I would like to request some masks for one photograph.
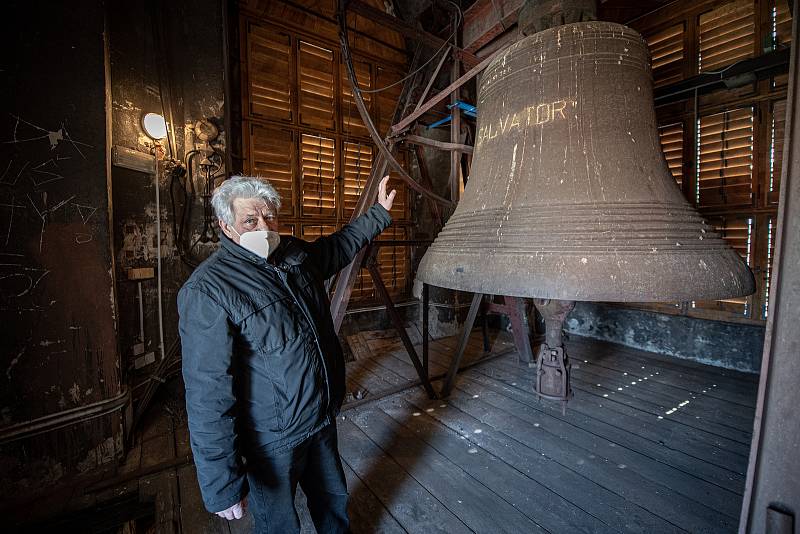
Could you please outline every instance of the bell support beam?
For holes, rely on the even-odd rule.
[[[568,301],[552,299],[534,299],[534,303],[545,321],[546,329],[546,337],[539,350],[536,365],[535,392],[538,397],[562,402],[562,414],[566,409],[566,404],[573,395],[570,383],[570,375],[571,365],[568,359],[563,343],[562,329],[564,321],[575,305],[575,301]]]
[[[519,12],[526,0],[478,0],[464,12],[464,21],[462,33],[463,37],[463,47],[467,50],[474,53],[516,24]]]
[[[404,131],[416,120],[450,95],[456,89],[460,87],[469,81],[486,68],[502,50],[498,50],[493,54],[482,61],[433,97],[406,117],[391,127],[393,133],[397,134]]]
[[[467,153],[473,153],[475,147],[459,143],[452,143],[439,141],[416,135],[411,134],[397,139],[411,144],[428,146],[445,151],[457,151]]]
[[[429,380],[427,369],[427,357],[425,363],[421,362],[411,341],[401,319],[381,278],[376,257],[377,252],[383,243],[377,243],[370,246],[369,254],[367,255],[366,266],[371,276],[373,283],[385,306],[387,313],[400,337],[412,363],[429,398],[436,400],[437,396]]]
[[[360,15],[400,33],[407,37],[420,41],[432,47],[441,47],[448,43],[442,38],[419,29],[405,22],[398,18],[388,14],[379,9],[357,0],[348,0],[346,3],[347,10]],[[481,60],[471,52],[460,48],[456,48],[455,52],[462,61],[471,66],[478,64]]]

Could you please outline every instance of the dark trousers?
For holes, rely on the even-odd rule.
[[[249,511],[253,514],[256,534],[280,533],[287,534],[300,532],[300,523],[295,508],[294,498],[298,482],[307,498],[308,508],[318,534],[349,533],[349,521],[347,513],[347,502],[348,496],[345,478],[338,450],[336,426],[334,422],[293,448],[261,455],[248,455],[248,479],[250,490],[248,498]]]

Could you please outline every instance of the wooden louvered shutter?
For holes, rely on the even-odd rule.
[[[403,84],[401,83],[376,94],[377,116],[378,114],[377,125],[378,130],[381,135],[387,134],[392,124],[396,106],[401,95]],[[395,83],[402,79],[403,75],[394,71],[378,67],[377,71],[375,84],[377,88],[383,88]]]
[[[302,134],[300,147],[302,190],[301,200],[302,215],[336,216],[336,153],[335,140],[317,135]]]
[[[382,280],[388,291],[391,296],[396,296],[406,292],[407,277],[409,268],[408,247],[404,246],[382,246],[379,251],[377,259]],[[390,227],[379,236],[378,240],[403,240],[407,239],[407,229],[402,227]]]
[[[772,17],[772,27],[774,43],[778,46],[791,46],[792,16],[789,7],[789,0],[775,0],[775,4],[773,8]]]
[[[361,143],[349,142],[343,142],[343,217],[345,221],[349,220],[355,208],[362,190],[370,174],[372,163],[373,150],[371,145]]]
[[[390,169],[389,172],[390,179],[387,187],[387,191],[396,190],[396,195],[390,213],[394,221],[404,221],[409,219],[408,204],[408,189],[404,181],[398,177],[397,172]],[[398,151],[395,155],[396,160],[400,163],[402,167],[407,169],[407,153],[403,151]]]
[[[753,218],[745,216],[719,216],[710,217],[708,221],[723,238],[741,257],[750,267],[753,250]],[[740,315],[751,316],[750,304],[753,298],[748,296],[715,301],[699,301],[692,304],[696,307],[715,309]]]
[[[750,205],[752,201],[753,149],[753,107],[747,107],[707,116],[700,117],[698,127],[697,150],[698,154],[697,169],[696,201],[700,207],[713,206]]]
[[[658,87],[672,83],[683,79],[684,49],[684,22],[670,27],[651,35],[646,38],[650,52],[653,72],[654,86]]]
[[[341,64],[340,73],[340,77],[342,101],[341,105],[342,125],[342,131],[347,134],[356,135],[369,136],[369,133],[364,125],[354,100],[352,89],[346,67]],[[354,67],[359,86],[363,90],[372,89],[372,78],[370,65],[366,63],[358,61],[354,61]],[[362,93],[362,96],[368,110],[372,113],[371,103],[372,99],[372,93]]]
[[[762,319],[767,319],[769,311],[769,294],[772,281],[773,270],[772,270],[775,251],[775,242],[777,226],[776,217],[771,216],[767,219],[768,229],[768,234],[767,253],[765,271],[763,302]]]
[[[292,90],[293,72],[291,48],[291,37],[285,33],[250,24],[248,28],[247,43],[247,78],[249,94],[249,107],[251,115],[261,118],[282,120],[292,122]]]
[[[300,40],[298,55],[299,116],[301,124],[322,129],[335,130],[335,116],[334,55],[333,51]]]
[[[722,6],[712,11],[699,15],[699,72],[714,71],[740,60],[753,57],[755,48],[755,27],[754,4],[752,0],[738,0]]]
[[[781,176],[782,168],[784,137],[785,139],[786,103],[785,99],[771,103],[771,134],[769,160],[769,168],[767,190],[767,195],[768,203],[773,204],[778,204]]]
[[[337,231],[336,225],[330,224],[303,224],[301,227],[301,233],[300,238],[305,241],[312,242],[321,237],[327,236]]]
[[[295,148],[295,139],[294,134],[291,130],[275,127],[268,127],[252,124],[250,128],[250,153],[249,169],[252,174],[267,179],[280,194],[282,203],[279,215],[285,217],[295,216],[294,200],[295,196],[294,162]]]
[[[670,172],[677,183],[681,188],[683,183],[683,153],[683,138],[684,134],[683,123],[672,124],[661,126],[658,129],[661,147],[665,157]]]

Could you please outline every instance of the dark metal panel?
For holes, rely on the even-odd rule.
[[[800,331],[797,327],[798,313],[800,306],[800,182],[795,178],[800,171],[800,122],[797,91],[798,71],[798,55],[793,47],[790,63],[790,84],[788,97],[786,137],[778,214],[777,246],[774,267],[774,282],[771,295],[771,312],[768,318],[754,433],[747,484],[739,532],[763,532],[776,523],[775,514],[768,512],[769,506],[786,516],[796,516],[800,511],[800,464],[796,460],[797,447],[800,442],[800,420],[797,415],[798,393]],[[795,18],[792,34],[795,43],[798,38],[798,24]]]

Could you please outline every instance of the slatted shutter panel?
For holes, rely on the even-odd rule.
[[[295,224],[286,224],[280,223],[279,226],[278,232],[280,235],[293,236],[295,235]]]
[[[327,236],[337,231],[338,228],[333,224],[302,224],[300,227],[300,239],[309,242],[313,242],[321,237]]]
[[[386,189],[389,191],[396,189],[396,195],[390,213],[394,221],[404,221],[409,219],[408,202],[408,189],[404,181],[400,179],[397,172],[390,169],[389,173],[390,179]],[[404,151],[398,151],[394,156],[404,169],[408,169],[407,162],[407,153]]]
[[[385,246],[380,248],[377,259],[382,280],[387,289],[388,293],[393,297],[400,295],[406,292],[407,279],[409,269],[408,246]],[[378,240],[403,240],[407,239],[407,229],[403,227],[393,227],[387,229],[379,236]]]
[[[308,134],[301,134],[301,169],[302,215],[336,216],[336,149],[334,139]]]
[[[772,270],[775,251],[775,240],[776,236],[777,222],[775,217],[770,216],[767,221],[768,227],[768,233],[767,254],[765,270],[765,277],[763,301],[764,303],[762,315],[762,319],[767,319],[769,311],[769,296],[772,279],[773,270]]]
[[[340,73],[340,77],[342,101],[341,107],[342,123],[342,132],[353,135],[369,136],[369,133],[363,123],[354,99],[352,89],[346,67],[341,64]],[[354,61],[354,67],[359,86],[363,90],[373,89],[371,69],[369,64],[358,61]],[[372,100],[372,93],[362,93],[362,97],[368,110],[373,113],[371,104]]]
[[[355,208],[362,190],[370,174],[372,163],[373,151],[372,146],[363,143],[349,142],[343,142],[343,163],[344,167],[343,178],[343,218],[348,222]]]
[[[773,37],[774,43],[778,46],[791,46],[792,16],[789,7],[789,0],[776,0],[773,8],[772,19],[772,25]]]
[[[750,205],[752,196],[753,138],[753,107],[747,107],[707,116],[699,118],[697,132],[697,151],[698,155],[697,172],[696,199],[698,206],[743,205]]]
[[[650,51],[654,82],[654,86],[658,87],[679,81],[683,78],[684,40],[684,22],[680,23],[648,36],[646,40]]]
[[[378,115],[377,124],[378,132],[383,135],[389,132],[397,103],[401,95],[403,84],[400,83],[390,88],[376,94],[377,114]],[[403,75],[394,71],[378,67],[376,77],[376,88],[383,88],[395,83],[402,79]]]
[[[755,43],[755,27],[754,4],[752,0],[739,0],[725,5],[699,16],[699,72],[714,71],[737,61],[752,57],[754,53]]]
[[[250,156],[249,166],[251,174],[262,177],[269,181],[281,196],[282,204],[279,213],[280,217],[291,217],[295,215],[295,194],[294,159],[296,151],[294,134],[291,130],[252,124],[250,128]]]
[[[741,257],[750,267],[753,254],[754,228],[754,221],[752,217],[740,216],[711,216],[708,221],[723,238]],[[748,296],[715,301],[700,301],[693,303],[695,307],[714,309],[747,316],[751,316],[750,304],[753,298]]]
[[[334,53],[330,50],[300,40],[298,55],[299,114],[301,123],[312,127],[329,130],[335,130],[335,112]]]
[[[247,39],[247,52],[248,68],[247,79],[249,91],[249,107],[251,115],[261,118],[282,120],[292,122],[292,74],[294,70],[292,63],[291,38],[288,34],[249,23]]]
[[[785,100],[772,102],[771,111],[771,134],[769,160],[769,183],[767,189],[768,204],[778,204],[782,168],[784,137],[785,139],[786,104]]]
[[[683,127],[683,123],[672,124],[661,126],[658,129],[661,147],[665,157],[670,172],[677,183],[681,188],[683,183],[683,138],[684,132]]]

